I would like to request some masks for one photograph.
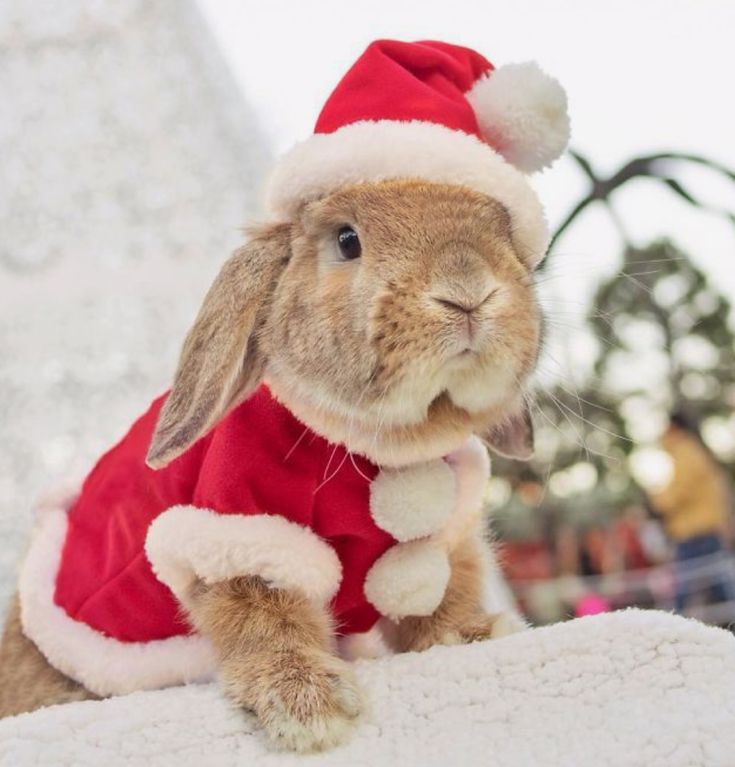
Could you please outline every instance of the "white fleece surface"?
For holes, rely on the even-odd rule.
[[[735,763],[735,638],[727,632],[659,612],[630,611],[582,619],[521,633],[503,639],[460,647],[437,647],[427,652],[361,662],[356,666],[371,707],[350,743],[329,753],[305,757],[271,751],[252,716],[230,708],[213,685],[197,685],[51,708],[0,722],[0,765],[18,767],[38,765],[113,767],[117,765],[227,767],[313,764],[331,766],[391,765],[521,767],[732,767]]]

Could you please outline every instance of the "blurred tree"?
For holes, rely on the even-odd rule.
[[[631,181],[644,178],[651,179],[662,184],[678,197],[698,209],[724,217],[735,224],[735,213],[727,209],[716,207],[697,199],[675,175],[676,167],[697,166],[706,168],[729,181],[735,182],[735,172],[712,160],[699,155],[673,152],[661,152],[637,157],[627,162],[608,177],[601,176],[593,167],[589,159],[571,149],[568,154],[576,163],[589,181],[588,191],[571,209],[553,234],[549,247],[549,254],[540,267],[542,272],[551,261],[550,257],[558,241],[579,216],[594,204],[602,203],[608,211],[621,232],[623,239],[628,239],[613,206],[613,195]]]
[[[609,520],[630,503],[644,498],[631,470],[630,456],[639,445],[654,438],[672,407],[682,408],[706,423],[732,423],[735,406],[735,335],[729,323],[731,306],[687,255],[666,239],[644,247],[624,246],[620,270],[597,289],[586,322],[596,346],[594,365],[586,381],[576,390],[559,381],[540,393],[534,408],[538,458],[527,464],[497,460],[497,474],[516,491],[498,494],[505,500],[495,514],[502,535],[519,538],[548,535],[562,523],[586,526]],[[734,173],[699,156],[661,153],[631,160],[609,178],[599,178],[586,158],[571,154],[590,181],[590,190],[562,222],[552,240],[551,250],[561,236],[593,202],[606,205],[626,240],[621,222],[616,217],[610,200],[614,192],[634,178],[644,176],[657,179],[690,204],[734,219],[732,214],[698,202],[672,174],[672,163],[703,164],[735,181]],[[719,456],[735,468],[735,453]]]

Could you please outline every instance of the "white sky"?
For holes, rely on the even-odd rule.
[[[369,41],[376,38],[440,39],[476,48],[496,64],[535,58],[567,88],[573,125],[573,146],[586,154],[603,171],[612,170],[632,156],[654,150],[671,149],[702,153],[735,168],[735,110],[732,81],[735,70],[735,0],[553,0],[466,0],[409,2],[405,0],[198,0],[248,100],[278,153],[309,134],[320,108],[333,87]],[[666,191],[653,189],[648,181],[627,189],[617,206],[634,240],[644,242],[666,232],[687,249],[731,298],[735,299],[735,229],[715,217],[696,213]],[[579,306],[602,274],[616,270],[617,236],[604,215],[589,213],[562,242],[554,259],[553,302],[568,310]],[[575,165],[566,158],[535,181],[554,225],[581,193],[585,184]],[[694,172],[684,177],[698,196],[735,211],[735,186],[715,183],[706,173]]]

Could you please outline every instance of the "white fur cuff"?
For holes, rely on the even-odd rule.
[[[341,581],[341,564],[334,550],[309,529],[278,516],[262,514],[256,515],[218,514],[213,511],[189,506],[177,506],[169,509],[154,520],[148,531],[145,549],[156,576],[182,601],[197,578],[212,583],[243,575],[259,575],[275,588],[299,590],[309,598],[322,603],[328,602],[337,591]]]

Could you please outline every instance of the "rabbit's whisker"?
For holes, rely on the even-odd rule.
[[[294,452],[298,446],[309,432],[309,428],[310,427],[306,426],[303,431],[294,444],[284,456],[283,460],[284,464],[290,457]]]

